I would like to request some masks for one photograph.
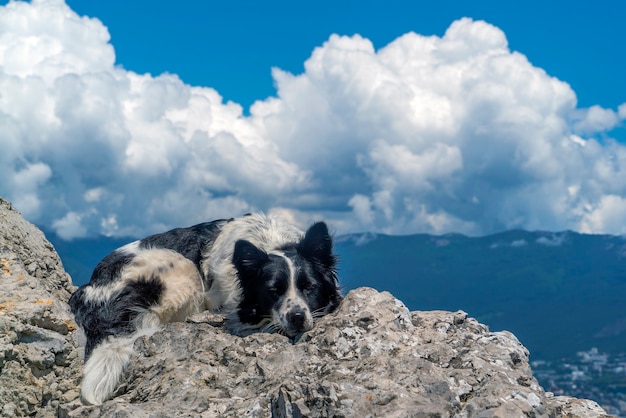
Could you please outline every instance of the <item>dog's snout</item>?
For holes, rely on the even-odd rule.
[[[306,318],[303,310],[297,309],[299,310],[294,310],[290,311],[287,315],[287,319],[291,326],[296,329],[301,330],[303,327]]]

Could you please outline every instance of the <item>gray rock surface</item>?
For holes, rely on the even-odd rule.
[[[296,343],[277,334],[256,334],[243,338],[230,335],[224,330],[221,316],[209,313],[198,314],[184,323],[172,323],[152,336],[139,339],[135,345],[136,350],[115,398],[99,406],[85,406],[78,400],[81,364],[79,343],[81,334],[73,322],[66,302],[74,288],[57,255],[38,229],[24,220],[5,200],[0,201],[0,416],[78,417],[301,417],[375,417],[604,417],[606,412],[592,401],[565,397],[554,397],[544,392],[532,375],[526,350],[513,335],[507,332],[493,332],[462,312],[411,312],[389,293],[362,288],[349,292],[338,311],[322,319]]]
[[[39,229],[24,220],[6,200],[0,200],[0,416],[56,416],[59,405],[70,402],[78,397],[78,386],[82,367],[75,339],[76,326],[66,303],[73,289],[70,278],[64,271],[59,257]]]
[[[13,208],[10,202],[0,197],[0,251],[13,254],[17,262],[22,265],[28,275],[36,279],[42,287],[59,301],[67,302],[75,289],[69,276],[64,270],[60,259],[53,246],[45,237],[42,231],[24,219],[18,211]]]
[[[136,341],[137,354],[131,362],[120,396],[97,407],[80,407],[66,412],[69,417],[113,416],[201,417],[299,417],[510,417],[605,416],[605,411],[593,402],[551,397],[543,391],[533,376],[528,361],[528,352],[512,334],[507,332],[492,332],[462,312],[411,312],[391,294],[362,287],[349,293],[337,312],[320,320],[315,328],[294,344],[285,337],[273,334],[257,334],[243,338],[231,336],[223,330],[219,316],[206,313],[195,316],[185,323],[170,324],[163,331]],[[567,415],[566,409],[576,401],[577,414]]]

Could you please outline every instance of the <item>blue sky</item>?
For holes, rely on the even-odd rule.
[[[327,219],[337,233],[371,231],[394,234],[459,232],[477,236],[513,228],[626,234],[626,82],[623,77],[626,6],[617,1],[573,2],[376,2],[209,2],[34,0],[30,2],[0,2],[0,184],[0,196],[10,199],[29,220],[54,230],[67,239],[89,235],[139,236],[178,226],[259,210],[287,217],[303,227],[314,220]]]
[[[626,19],[626,3],[609,0],[594,1],[536,1],[512,2],[490,1],[447,1],[438,3],[418,1],[320,1],[302,4],[285,1],[260,2],[256,1],[209,2],[186,0],[176,2],[137,0],[131,2],[68,0],[68,4],[78,13],[99,18],[109,29],[116,52],[116,62],[131,70],[156,74],[167,72],[178,74],[187,84],[215,87],[227,100],[232,100],[247,107],[255,101],[275,94],[270,68],[275,67],[294,73],[300,73],[313,48],[322,44],[331,34],[350,35],[358,33],[371,40],[378,49],[403,34],[412,31],[426,35],[442,35],[454,20],[464,17],[487,21],[505,31],[511,49],[523,52],[532,63],[571,85],[577,94],[580,106],[602,105],[615,108],[625,101],[626,79],[624,75],[626,34],[622,28]]]

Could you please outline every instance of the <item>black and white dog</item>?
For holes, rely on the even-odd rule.
[[[255,214],[233,219],[213,221],[154,235],[121,247],[107,256],[96,266],[89,283],[79,288],[71,297],[70,305],[76,321],[86,333],[85,364],[81,393],[83,400],[92,404],[100,404],[114,393],[132,353],[134,341],[140,336],[154,333],[160,324],[183,320],[190,315],[207,309],[218,310],[224,314],[228,328],[234,334],[245,335],[255,332],[277,332],[292,338],[311,329],[316,319],[335,310],[342,299],[336,277],[336,258],[332,250],[332,241],[325,222],[314,223],[305,233],[281,219]]]

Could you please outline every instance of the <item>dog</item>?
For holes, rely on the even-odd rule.
[[[275,332],[294,338],[311,329],[317,319],[335,310],[342,300],[336,272],[337,259],[333,252],[332,240],[325,222],[316,222],[305,233],[282,219],[259,214],[249,214],[239,218],[217,220],[150,236],[118,248],[101,260],[94,270],[89,283],[80,287],[71,297],[69,303],[77,323],[86,334],[85,359],[81,395],[84,402],[97,405],[112,397],[132,354],[134,341],[141,336],[154,334],[161,324],[184,320],[190,315],[206,310],[214,310],[224,314],[226,327],[232,334],[243,336],[256,332]]]

